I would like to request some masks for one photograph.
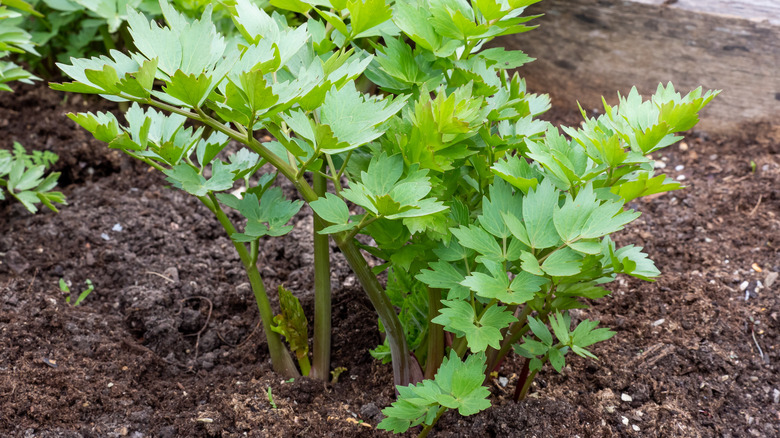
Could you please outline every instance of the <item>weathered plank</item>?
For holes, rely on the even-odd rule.
[[[575,106],[577,100],[587,108],[599,107],[602,94],[613,102],[617,91],[627,93],[634,84],[644,96],[651,94],[660,82],[672,81],[680,91],[700,87],[724,90],[704,114],[700,129],[712,132],[722,132],[735,129],[743,122],[767,120],[780,124],[780,0],[634,0],[546,0],[528,10],[528,14],[545,13],[544,17],[537,19],[538,29],[503,39],[497,43],[523,50],[538,60],[520,69],[533,91],[550,93],[556,105]]]

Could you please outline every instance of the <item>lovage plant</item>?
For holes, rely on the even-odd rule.
[[[35,151],[28,153],[21,144],[14,142],[13,151],[0,150],[0,202],[8,197],[18,200],[30,213],[36,213],[38,209],[37,204],[42,204],[53,211],[58,212],[55,203],[66,204],[65,197],[61,192],[51,190],[56,186],[60,173],[54,172],[45,175],[46,171],[60,158],[50,151]]]
[[[237,0],[229,10],[242,38],[226,39],[216,30],[208,6],[200,19],[191,21],[161,1],[166,27],[129,8],[126,15],[136,52],[79,60],[60,66],[75,82],[52,85],[62,91],[99,94],[111,100],[132,102],[121,125],[111,113],[68,115],[99,139],[164,173],[173,185],[197,197],[214,215],[233,241],[255,292],[275,370],[288,377],[300,374],[282,337],[290,344],[305,375],[309,366],[305,316],[291,293],[281,288],[281,315],[274,317],[257,264],[260,240],[290,232],[289,220],[305,203],[314,210],[315,300],[312,376],[325,379],[330,369],[329,238],[337,244],[377,311],[387,341],[373,350],[374,356],[392,361],[399,397],[379,427],[399,432],[424,423],[424,435],[447,408],[468,416],[490,406],[483,382],[513,350],[527,359],[517,394],[522,397],[545,362],[560,371],[568,352],[594,358],[588,347],[614,334],[587,319],[574,324],[568,311],[609,294],[602,286],[621,273],[649,280],[660,274],[646,255],[633,245],[618,247],[609,237],[639,216],[624,205],[637,197],[678,189],[680,184],[654,172],[650,154],[681,139],[675,133],[694,127],[698,112],[717,94],[697,89],[683,97],[669,84],[646,101],[634,90],[600,116],[561,133],[550,124],[533,118],[549,108],[549,98],[528,93],[522,78],[507,71],[532,60],[522,52],[482,46],[497,36],[527,31],[523,9],[538,0],[398,0],[273,0],[273,6],[308,17],[303,24],[291,27],[280,13],[269,15],[247,0]],[[286,200],[272,182],[279,173],[297,188],[299,200]],[[225,209],[237,210],[246,220],[244,225],[233,222]],[[224,149],[230,140],[241,146],[227,157]],[[276,139],[258,141],[260,131],[270,132]],[[357,241],[358,234],[369,235],[371,245]],[[366,253],[382,262],[372,269]],[[274,169],[269,175],[260,173],[266,163]]]

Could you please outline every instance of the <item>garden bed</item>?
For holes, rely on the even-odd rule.
[[[0,203],[0,436],[163,436],[392,436],[374,429],[394,397],[391,368],[374,360],[367,352],[381,341],[373,308],[333,245],[334,320],[333,367],[348,367],[335,384],[301,378],[289,383],[273,373],[253,297],[230,241],[207,210],[186,193],[168,188],[163,178],[95,140],[63,115],[87,108],[80,96],[64,97],[39,85],[0,96],[0,129],[5,149],[17,140],[30,149],[49,149],[60,155],[61,186],[70,203],[58,213],[29,214],[17,203]],[[618,331],[616,337],[593,348],[601,362],[572,358],[561,375],[546,367],[539,375],[528,399],[518,404],[510,400],[521,366],[516,358],[505,363],[491,386],[493,407],[469,418],[446,413],[431,436],[466,436],[774,436],[780,432],[779,316],[780,262],[780,131],[767,125],[751,125],[725,138],[694,134],[658,158],[672,178],[684,177],[687,189],[631,204],[644,214],[616,239],[642,244],[664,274],[655,284],[626,279],[610,284],[613,294],[582,314]],[[270,289],[282,283],[300,297],[308,316],[312,314],[311,210],[304,208],[293,220],[293,233],[261,244],[261,271]],[[71,281],[75,290],[89,277],[97,289],[78,307],[69,306],[57,285],[60,278]],[[577,123],[576,114],[553,113],[554,122]]]

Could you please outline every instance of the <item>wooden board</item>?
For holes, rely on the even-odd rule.
[[[540,26],[533,31],[504,38],[497,43],[522,50],[538,60],[520,69],[532,91],[550,93],[556,105],[575,107],[578,100],[587,108],[601,108],[601,95],[614,103],[617,90],[625,94],[635,84],[643,95],[650,95],[660,82],[673,82],[678,90],[686,91],[700,86],[724,90],[704,113],[699,129],[711,132],[727,132],[738,128],[742,123],[766,120],[780,124],[780,0],[632,0],[546,0],[528,9],[527,14],[544,13],[544,17],[534,20]]]

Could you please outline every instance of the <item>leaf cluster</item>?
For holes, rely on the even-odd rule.
[[[486,399],[490,394],[489,390],[483,386],[485,366],[483,355],[474,355],[467,357],[463,362],[454,351],[444,359],[434,378],[414,385],[397,387],[399,394],[398,401],[382,411],[387,417],[378,425],[379,429],[402,433],[413,427],[421,424],[432,425],[445,409],[457,409],[460,414],[466,416],[475,414],[489,407],[491,403]]]
[[[66,204],[65,197],[61,192],[51,190],[56,186],[60,173],[54,172],[45,175],[46,170],[59,158],[54,153],[36,151],[31,154],[27,153],[20,143],[14,142],[14,151],[0,150],[0,200],[6,199],[6,194],[20,202],[30,213],[35,213],[38,209],[36,205],[41,203],[53,211],[58,211],[54,203]]]
[[[13,91],[7,83],[16,81],[30,83],[38,78],[18,65],[6,59],[11,54],[22,54],[27,53],[34,56],[38,56],[32,36],[23,27],[23,20],[29,16],[41,16],[30,4],[20,0],[6,0],[0,7],[0,91]]]

